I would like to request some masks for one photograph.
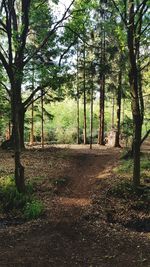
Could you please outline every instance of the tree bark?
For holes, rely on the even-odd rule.
[[[77,75],[76,73],[77,77],[76,75],[77,90],[77,96],[76,100],[77,106],[77,144],[80,144],[80,115],[79,111],[80,111],[79,94],[79,75],[78,71],[79,59],[78,46],[78,42],[77,44]]]
[[[83,73],[83,91],[84,89],[83,95],[84,101],[83,99],[84,103],[84,134],[83,132],[84,144],[88,143],[87,142],[87,126],[86,119],[87,121],[86,114],[86,79],[85,81],[86,77],[85,62],[85,43],[84,45],[84,49],[83,54],[84,52],[83,57],[84,62]]]
[[[140,108],[139,100],[138,75],[137,64],[136,59],[135,44],[134,19],[134,4],[133,0],[129,0],[129,17],[128,38],[128,42],[129,56],[130,68],[129,75],[129,79],[131,94],[131,103],[133,119],[133,128],[134,126],[133,133],[133,163],[134,161],[133,170],[133,183],[136,188],[140,185],[140,152],[141,138],[142,122]]]
[[[32,100],[31,109],[31,124],[30,139],[30,145],[33,146],[34,142],[34,103]],[[32,81],[32,92],[33,94],[34,86],[34,66],[33,64],[33,68]]]
[[[105,112],[105,74],[101,69],[100,77],[100,102],[99,119],[99,129],[98,140],[98,144],[103,145],[105,145],[104,130],[104,126],[105,120],[104,116]],[[105,53],[105,29],[103,25],[101,25],[101,55],[100,60],[101,68],[105,65],[105,58],[106,60]],[[105,12],[102,8],[102,19],[104,23],[105,21]]]
[[[31,124],[30,139],[30,145],[33,146],[34,142],[34,104],[32,101],[31,108]]]
[[[121,110],[121,98],[122,92],[121,94],[122,88],[122,71],[120,68],[118,79],[117,97],[117,126],[116,130],[115,143],[115,147],[121,147],[120,144],[120,126]]]
[[[90,114],[90,149],[92,149],[93,141],[93,68],[92,71],[92,78],[91,93],[91,99]]]
[[[105,79],[104,74],[101,78],[100,93],[100,108],[99,123],[99,129],[98,140],[98,144],[103,145],[105,145],[104,134],[104,117],[105,101]]]
[[[44,147],[44,108],[43,110],[44,106],[43,94],[43,90],[41,90],[41,144],[43,149]]]
[[[22,115],[25,113],[23,112],[22,114],[22,108],[21,97],[21,85],[19,85],[16,83],[15,82],[12,86],[12,102],[11,100],[12,106],[12,114],[13,132],[14,147],[15,161],[15,181],[16,187],[19,192],[25,192],[24,172],[24,168],[22,164],[21,163],[20,157],[21,151],[21,142],[22,142],[20,134],[20,117],[22,120]],[[24,118],[22,122],[22,126],[24,122]],[[22,129],[23,130],[24,126]],[[20,115],[21,113],[21,117]]]
[[[112,105],[112,124],[111,128],[114,129],[114,114],[115,112],[114,113],[115,109],[115,103],[114,99],[115,101],[114,96],[114,92],[113,92]]]

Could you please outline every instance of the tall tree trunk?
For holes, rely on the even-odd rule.
[[[111,128],[114,129],[114,121],[115,107],[115,102],[114,93],[113,91],[112,105],[112,123]]]
[[[25,148],[24,139],[24,127],[25,111],[26,111],[23,104],[21,102],[21,98],[18,105],[19,105],[19,111],[17,115],[19,134],[20,138],[19,136],[20,142],[20,148],[23,149]],[[14,148],[14,144],[15,140],[14,141],[15,135],[15,125],[12,121],[12,131],[8,130],[11,132],[10,139],[9,138],[11,145],[9,145],[13,148]],[[13,118],[13,115],[12,116]]]
[[[21,149],[24,149],[25,148],[24,135],[24,128],[25,114],[25,110],[23,105],[21,105],[20,110],[18,116],[19,124],[19,128],[20,142]]]
[[[31,108],[31,123],[30,138],[30,145],[33,146],[34,142],[34,104],[32,101]]]
[[[8,130],[9,140],[11,136],[11,120],[9,120]]]
[[[41,144],[43,149],[44,147],[44,108],[43,110],[44,106],[43,94],[43,90],[41,90]]]
[[[122,121],[124,124],[125,112],[125,99],[123,97],[122,106]]]
[[[11,100],[12,106],[12,120],[14,132],[13,131],[14,137],[14,145],[15,163],[15,183],[18,191],[21,192],[25,192],[24,172],[24,168],[22,164],[21,163],[20,157],[21,151],[21,145],[20,126],[20,114],[22,114],[22,106],[20,94],[21,92],[21,86],[16,83],[12,85],[12,102]]]
[[[105,145],[104,134],[104,117],[105,101],[105,79],[104,74],[101,78],[100,94],[100,113],[99,117],[100,115],[99,124],[99,131],[98,140],[98,144],[103,145]]]
[[[116,130],[115,143],[115,147],[121,147],[120,144],[120,126],[121,110],[121,103],[122,87],[122,71],[120,68],[118,79],[117,97],[117,126]]]
[[[30,145],[33,146],[34,142],[34,101],[32,101],[31,108],[31,124],[30,139]],[[34,64],[33,66],[32,81],[32,93],[34,89]],[[34,97],[33,98],[34,100]]]
[[[78,70],[79,60],[78,45],[77,43],[77,74],[76,78],[77,88],[77,96],[76,100],[77,106],[77,144],[80,144],[80,115],[79,111],[80,111],[79,94],[79,74],[78,72],[79,68]]]
[[[105,76],[104,71],[103,73],[101,69],[100,80],[100,102],[99,119],[99,129],[98,140],[98,144],[103,145],[105,145],[104,130],[104,126],[105,120],[104,116],[105,112],[104,108],[105,110]],[[105,65],[105,59],[106,61],[105,52],[105,30],[103,24],[101,27],[101,56],[100,60],[101,68]],[[105,12],[106,11],[102,10],[102,19],[104,23],[105,21]]]
[[[134,21],[134,4],[133,0],[129,0],[129,5],[130,3],[129,10],[129,20],[128,35],[128,39],[129,59],[130,65],[129,78],[131,93],[131,101],[133,120],[134,127],[133,138],[133,160],[134,164],[133,169],[133,183],[135,187],[139,186],[140,184],[140,150],[141,138],[142,122],[140,109],[139,98],[138,78],[138,74],[136,58],[135,45]]]
[[[83,99],[84,103],[84,131],[83,135],[84,139],[84,144],[88,143],[87,142],[87,124],[86,119],[87,121],[86,114],[86,72],[85,67],[86,69],[85,62],[85,43],[84,45],[83,58],[84,62],[83,65],[84,63],[83,70],[83,91],[84,89],[83,95],[84,101]]]
[[[92,78],[91,93],[91,97],[90,101],[91,99],[90,104],[91,104],[90,107],[90,149],[92,149],[93,139],[93,73],[92,74]],[[91,71],[93,72],[93,70]]]

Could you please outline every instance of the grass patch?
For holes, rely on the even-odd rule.
[[[126,160],[121,160],[121,162],[120,166],[114,169],[114,172],[118,174],[124,174],[128,176],[128,175],[132,174],[133,168],[133,159],[128,159]],[[141,157],[141,178],[150,178],[150,156],[148,155],[144,155],[144,153]]]
[[[114,169],[114,172],[119,174],[130,173],[132,172],[133,166],[133,160],[129,159],[131,160],[122,160],[120,165]]]
[[[34,199],[34,200],[31,201],[26,203],[24,210],[24,215],[25,219],[31,220],[32,219],[36,219],[42,214],[43,214],[44,209],[43,204],[39,201]]]
[[[14,178],[11,176],[6,176],[4,177],[0,177],[0,212],[3,213],[8,213],[10,212],[16,216],[20,216],[25,219],[35,219],[39,217],[43,212],[43,206],[40,201],[35,200],[33,194],[33,188],[32,184],[28,183],[26,187],[26,193],[19,193],[16,188]]]

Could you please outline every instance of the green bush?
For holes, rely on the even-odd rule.
[[[61,127],[60,127],[58,128],[57,128],[55,132],[55,136],[57,141],[57,143],[65,144],[76,143],[77,136],[76,131],[76,129],[74,128],[67,128],[65,129]]]
[[[41,215],[43,214],[44,209],[43,205],[40,201],[36,200],[32,200],[31,202],[27,202],[24,209],[24,215],[25,219],[31,220],[32,219],[36,219]]]
[[[22,209],[24,206],[29,197],[29,196],[26,195],[18,192],[15,186],[14,179],[11,177],[7,176],[7,177],[0,178],[0,198],[2,209],[5,212],[7,212],[14,209]]]
[[[34,199],[33,194],[33,185],[29,183],[26,187],[26,193],[20,193],[17,191],[13,177],[8,176],[6,177],[0,177],[0,212],[2,213],[13,212],[18,214],[22,216],[23,218],[28,219],[34,219],[41,215],[42,211],[43,213],[43,208],[42,204],[38,201]]]
[[[115,172],[120,174],[125,173],[131,173],[131,172],[133,168],[133,160],[122,160],[120,166],[114,169]]]
[[[129,159],[127,160],[122,160],[120,166],[114,169],[115,172],[121,174],[125,173],[130,174],[132,173],[133,167],[133,159]],[[141,177],[144,177],[147,173],[146,178],[150,172],[150,160],[149,156],[145,155],[144,155],[142,156],[141,157]]]

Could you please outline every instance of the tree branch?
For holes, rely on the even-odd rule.
[[[1,81],[0,82],[0,83],[6,90],[9,96],[10,97],[11,97],[11,93],[7,86]]]
[[[45,88],[49,86],[49,82],[48,82],[44,85],[38,86],[37,88],[33,90],[33,91],[28,98],[24,101],[23,105],[26,110],[27,108],[30,104],[29,104],[31,100],[33,100],[34,95],[39,91],[44,88]]]
[[[143,33],[147,30],[150,25],[150,23],[148,23],[146,27],[141,31],[141,35],[143,35]]]
[[[119,13],[120,16],[126,27],[128,27],[128,24],[125,16],[125,19],[124,17],[117,5],[115,1],[116,0],[111,0],[114,6]]]
[[[71,43],[70,44],[68,47],[63,53],[60,57],[59,62],[59,68],[61,66],[61,62],[65,54],[67,54],[72,46],[75,44],[76,40],[75,40]]]
[[[62,22],[67,19],[70,15],[70,13],[67,17],[67,14],[69,11],[71,7],[75,1],[76,0],[72,0],[72,1],[64,13],[61,19],[55,23],[54,27],[47,33],[47,35],[43,41],[31,56],[30,56],[25,60],[23,64],[25,65],[40,51],[45,45],[48,41],[50,37],[54,34],[59,27]]]
[[[21,64],[19,63],[23,64],[23,53],[25,48],[26,42],[29,26],[29,9],[31,0],[22,0],[22,26],[23,28],[22,33],[20,37],[20,43],[21,43],[19,48],[16,54],[15,60],[16,62],[19,61],[18,63]]]
[[[34,99],[32,98],[31,102],[30,100],[29,102],[26,106],[25,109],[27,109],[31,104],[35,102],[39,99],[42,98],[40,97],[46,95],[46,94],[48,91],[49,90],[45,91],[42,90],[42,94],[41,94]],[[40,88],[40,90],[42,89],[44,88]]]
[[[10,70],[9,65],[6,60],[2,53],[0,51],[0,59],[9,77],[10,73]]]
[[[149,135],[150,133],[150,129],[149,129],[146,134],[145,134],[141,140],[140,146],[141,144],[142,146],[142,144]]]

